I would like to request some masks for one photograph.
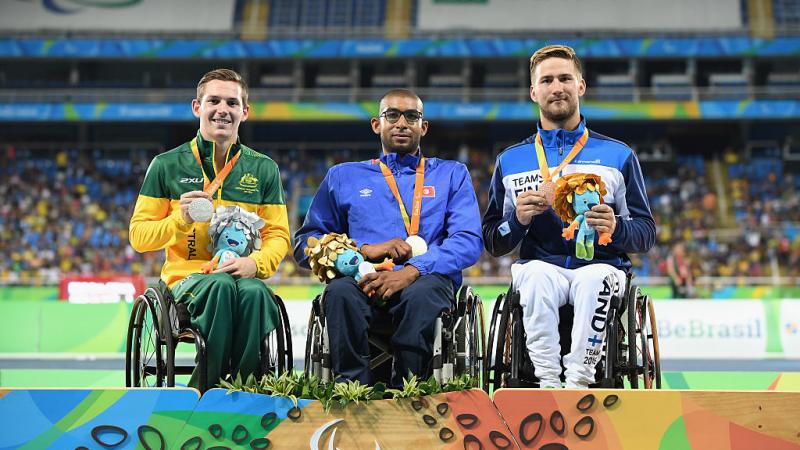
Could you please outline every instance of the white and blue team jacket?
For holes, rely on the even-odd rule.
[[[377,160],[343,163],[330,168],[313,199],[301,229],[295,233],[294,255],[300,266],[308,268],[308,260],[303,251],[309,236],[319,237],[330,232],[345,233],[359,245],[380,243],[396,238],[406,239],[407,234],[398,204],[381,171]],[[422,275],[437,273],[447,276],[459,287],[462,280],[462,271],[477,262],[482,250],[480,212],[470,176],[465,166],[459,162],[426,157],[423,194],[419,234],[428,244],[428,253],[411,258],[406,264],[414,265]],[[379,157],[394,174],[399,191],[410,218],[418,156],[390,154]]]
[[[566,268],[574,268],[593,263],[606,263],[621,269],[630,268],[629,253],[645,253],[654,245],[656,232],[639,163],[632,149],[623,143],[591,131],[586,145],[559,174],[552,174],[553,181],[564,175],[574,173],[591,173],[600,175],[608,189],[603,201],[613,208],[617,217],[616,229],[612,235],[612,242],[606,246],[595,245],[595,259],[587,261],[575,257],[575,240],[567,240],[560,235],[566,226],[552,208],[535,217],[529,226],[524,226],[516,219],[515,208],[517,196],[525,190],[536,190],[543,180],[535,150],[535,134],[518,144],[509,147],[498,155],[489,191],[489,203],[482,222],[483,237],[487,251],[494,256],[506,255],[520,244],[520,261],[540,260]],[[538,129],[541,135],[549,170],[553,170],[560,164],[583,133],[586,126],[584,119],[575,131]]]

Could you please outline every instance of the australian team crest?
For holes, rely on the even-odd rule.
[[[250,193],[256,192],[258,188],[258,179],[253,174],[248,172],[241,177],[239,181],[239,186],[236,188],[239,190]]]
[[[246,173],[246,174],[242,176],[239,182],[242,187],[253,189],[257,187],[258,179],[250,173]]]

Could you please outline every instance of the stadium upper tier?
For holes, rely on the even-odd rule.
[[[254,120],[358,120],[375,113],[362,102],[375,102],[388,88],[412,87],[426,102],[428,117],[449,120],[529,120],[537,114],[528,97],[530,78],[527,58],[533,50],[548,43],[559,42],[573,46],[582,56],[587,84],[586,105],[598,119],[795,119],[800,112],[800,37],[761,39],[741,36],[676,38],[537,39],[533,38],[303,39],[244,40],[20,38],[0,39],[0,117],[10,120],[98,120],[192,120],[186,104],[193,96],[198,76],[215,67],[233,67],[244,75],[250,87]]]
[[[436,58],[444,57],[463,58],[527,57],[534,50],[548,44],[560,43],[574,47],[583,59],[644,57],[653,58],[722,57],[792,57],[800,53],[800,37],[755,38],[743,36],[664,38],[642,36],[638,37],[581,39],[480,38],[346,39],[276,39],[252,41],[244,40],[145,38],[137,39],[21,38],[9,37],[0,39],[0,58],[57,58],[226,59],[303,58],[404,58],[413,57]]]

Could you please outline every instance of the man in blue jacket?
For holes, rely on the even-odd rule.
[[[333,371],[338,377],[373,384],[373,378],[369,368],[370,354],[367,333],[370,324],[377,316],[388,314],[395,329],[391,343],[395,353],[391,385],[402,386],[402,378],[411,373],[421,378],[429,375],[435,320],[440,313],[451,307],[455,290],[462,282],[462,271],[475,263],[482,252],[480,213],[468,170],[462,163],[424,156],[419,145],[421,137],[427,133],[429,123],[423,119],[423,103],[414,92],[399,89],[388,92],[380,101],[378,117],[371,119],[372,131],[381,137],[382,151],[379,159],[339,164],[329,169],[312,202],[302,227],[295,235],[294,256],[301,266],[309,268],[308,259],[304,253],[308,236],[319,237],[330,232],[345,233],[359,244],[361,253],[371,262],[380,262],[389,257],[396,265],[395,270],[368,274],[358,284],[350,277],[334,279],[326,288],[325,311],[331,347]],[[378,306],[378,298],[386,301],[385,306]]]
[[[558,45],[544,47],[533,54],[530,60],[531,82],[530,97],[539,107],[538,133],[506,149],[497,158],[489,193],[489,204],[483,218],[482,227],[486,249],[494,256],[505,255],[520,245],[520,260],[512,265],[512,284],[520,293],[527,349],[542,387],[561,387],[561,367],[558,328],[558,309],[568,303],[573,304],[575,311],[571,350],[564,358],[566,386],[570,388],[584,388],[594,381],[595,367],[600,359],[611,295],[622,295],[626,281],[625,270],[632,265],[627,254],[648,252],[655,242],[655,224],[650,209],[639,163],[633,151],[623,143],[588,130],[579,108],[579,100],[586,88],[579,59],[572,48]],[[562,229],[566,226],[551,207],[554,180],[571,173],[589,173],[600,175],[607,188],[604,203],[593,206],[585,215],[586,224],[600,233],[611,233],[611,244],[597,247],[591,261],[575,257],[575,241],[562,238]]]

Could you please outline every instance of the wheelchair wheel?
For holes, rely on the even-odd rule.
[[[455,332],[456,344],[456,375],[460,375],[465,373],[481,382],[480,378],[483,374],[484,326],[482,303],[479,297],[475,295],[469,287],[465,286],[460,291],[457,307],[457,314],[461,317],[457,319]]]
[[[650,389],[661,387],[660,372],[660,364],[656,368],[655,341],[653,330],[654,319],[648,316],[653,310],[649,296],[643,295],[638,287],[632,287],[632,292],[629,299],[628,322],[628,377],[631,388],[635,389],[639,388]]]
[[[285,305],[282,299],[270,290],[270,294],[278,308],[278,322],[275,329],[266,336],[265,341],[262,346],[262,374],[270,373],[279,374],[293,369],[293,358],[290,335],[291,337],[291,331],[286,310]]]
[[[154,289],[150,288],[134,302],[129,323],[126,346],[126,387],[138,387],[165,386],[165,362],[162,358],[162,350],[163,340],[157,312],[158,296]]]
[[[648,339],[650,343],[652,351],[654,365],[655,385],[655,389],[661,389],[661,377],[660,354],[657,329],[657,323],[654,308],[654,302],[647,296],[647,301],[649,317],[649,330]]]
[[[307,377],[313,375],[326,382],[331,380],[330,367],[330,356],[327,347],[327,339],[325,335],[324,324],[324,318],[322,314],[322,295],[318,295],[313,301],[309,317],[304,358],[304,372]]]
[[[506,294],[500,294],[497,298],[493,305],[490,321],[487,339],[484,346],[482,384],[482,388],[485,392],[490,393],[490,387],[493,383],[494,367],[494,355],[493,350],[496,344],[497,325],[503,302],[505,298]]]
[[[485,348],[484,365],[484,388],[488,393],[504,387],[510,374],[511,366],[511,343],[512,339],[511,326],[512,297],[517,297],[518,303],[518,293],[510,289],[508,293],[499,295],[494,305],[487,344]]]
[[[178,322],[171,293],[164,282],[160,280],[159,287],[149,289],[153,303],[155,308],[160,341],[163,345],[162,354],[167,358],[164,366],[165,380],[165,385],[169,387],[174,387],[176,374],[175,355],[178,337],[173,334],[173,330],[178,329]]]
[[[618,308],[612,305],[609,309],[607,317],[607,326],[606,333],[603,344],[604,350],[604,357],[602,361],[602,370],[603,376],[599,383],[599,387],[606,388],[623,388],[622,376],[622,371],[627,366],[624,360],[626,356],[625,351],[628,347],[623,346],[624,338],[619,334],[625,332],[620,325],[621,321]]]

